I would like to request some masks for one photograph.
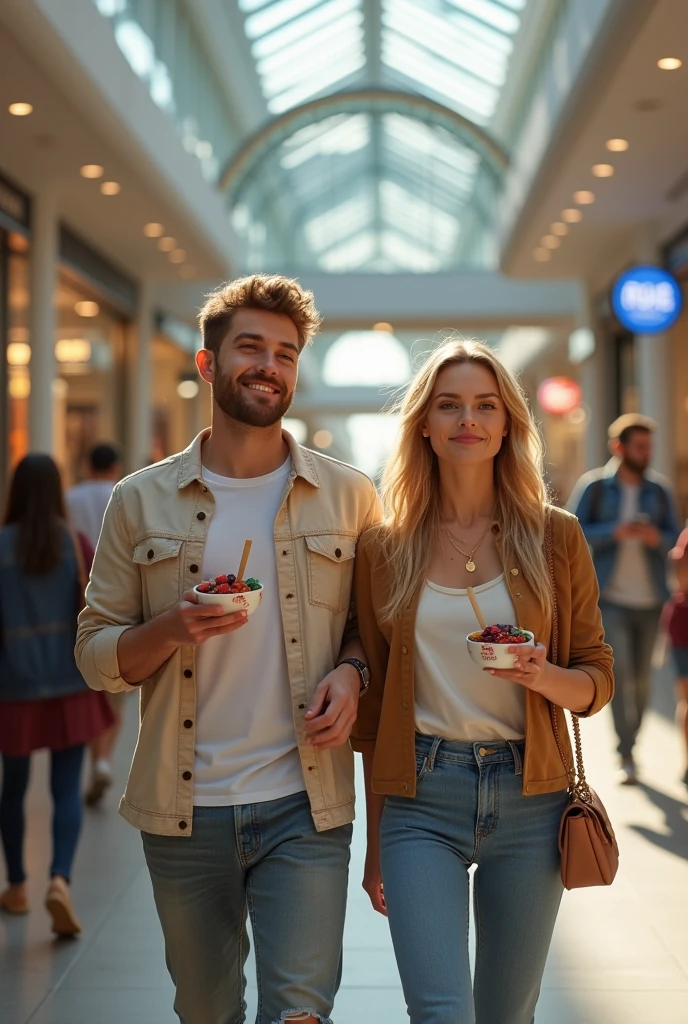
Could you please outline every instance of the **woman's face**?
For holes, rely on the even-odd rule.
[[[495,458],[508,431],[508,416],[504,402],[500,396],[496,379],[492,371],[479,363],[471,361],[446,366],[438,376],[426,416],[421,428],[439,459],[462,465],[475,465]]]

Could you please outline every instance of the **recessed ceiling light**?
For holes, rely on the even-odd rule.
[[[169,253],[169,260],[173,263],[184,263],[186,256],[186,251],[178,247]]]
[[[98,303],[93,301],[83,300],[76,303],[74,307],[75,312],[80,316],[85,317],[94,317],[98,315],[100,311]]]
[[[161,251],[165,252],[169,252],[173,250],[177,247],[176,239],[170,236],[166,236],[159,239],[158,243],[158,247]]]
[[[629,149],[629,144],[628,140],[620,138],[613,138],[606,141],[606,148],[612,152],[624,152]]]
[[[658,60],[658,67],[663,70],[675,70],[680,68],[683,63],[681,59],[674,57],[666,57]]]
[[[561,244],[561,239],[553,235],[549,234],[544,236],[541,241],[543,247],[550,249],[554,249],[558,248]]]
[[[196,276],[197,271],[194,265],[186,264],[180,267],[179,273],[182,278],[190,279]]]
[[[198,382],[195,380],[182,380],[177,386],[177,393],[180,398],[190,400],[196,397],[200,390]]]
[[[373,330],[376,331],[389,333],[393,333],[393,327],[390,323],[386,322],[378,322],[373,325]]]
[[[6,355],[8,364],[14,366],[25,366],[29,364],[31,359],[31,350],[30,345],[24,342],[12,342],[7,346]]]
[[[145,235],[150,238],[160,238],[164,233],[164,227],[162,224],[155,222],[150,222],[145,225],[143,230]]]
[[[560,222],[553,222],[550,229],[553,235],[564,236],[568,234],[569,228],[566,223]]]
[[[552,254],[550,250],[542,247],[539,247],[533,250],[533,257],[536,261],[543,262],[550,260]]]
[[[582,211],[574,208],[567,208],[562,211],[562,219],[568,223],[578,223],[582,218]]]
[[[597,164],[592,167],[592,172],[596,177],[605,178],[613,176],[614,172],[614,168],[611,164],[601,163],[602,164]]]
[[[105,181],[100,186],[100,190],[103,195],[111,196],[116,195],[121,191],[121,186],[118,182],[112,181]]]
[[[13,102],[8,107],[9,113],[15,116],[25,116],[30,115],[33,111],[33,105],[27,102]]]
[[[580,205],[588,205],[595,202],[595,196],[593,192],[585,190],[574,192],[573,200]]]
[[[333,436],[330,430],[320,429],[313,434],[313,442],[316,447],[323,449],[329,448],[333,442]]]
[[[91,179],[96,179],[101,177],[104,172],[103,166],[96,164],[85,164],[80,169],[80,173],[84,178]]]

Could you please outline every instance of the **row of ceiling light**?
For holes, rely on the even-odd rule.
[[[190,279],[196,275],[196,268],[186,262],[186,251],[178,246],[175,238],[165,234],[164,226],[156,222],[150,222],[144,226],[144,234],[150,238],[157,239],[158,250],[167,254],[171,263],[180,265],[179,274],[184,278]],[[85,164],[80,169],[81,176],[86,179],[97,180],[104,176],[104,167],[99,164]],[[27,102],[13,102],[8,106],[9,113],[15,116],[22,117],[27,116],[33,113],[33,105]],[[117,196],[121,190],[121,184],[113,180],[107,180],[100,183],[100,192],[105,196]],[[97,303],[77,303],[76,312],[83,316],[97,316],[99,311]],[[96,307],[88,312],[81,312],[77,306]]]
[[[580,222],[584,213],[577,207],[589,205],[595,202],[596,196],[591,190],[578,190],[573,195],[573,200],[578,206],[561,211],[561,220],[550,224],[550,232],[542,236],[539,246],[533,250],[532,256],[536,262],[545,262],[551,259],[554,251],[561,246],[561,238],[569,233],[569,224]],[[594,165],[591,169],[593,175],[599,179],[612,177],[616,171],[611,163],[602,162]],[[606,141],[606,148],[609,152],[620,153],[627,151],[630,145],[628,140],[621,138],[613,138]],[[657,65],[661,70],[678,70],[682,65],[682,60],[675,57],[666,57],[658,60]]]

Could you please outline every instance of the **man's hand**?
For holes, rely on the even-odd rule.
[[[235,631],[246,623],[248,614],[244,611],[226,613],[221,605],[199,604],[193,590],[185,593],[180,603],[166,613],[169,640],[177,646],[199,646],[210,638]]]
[[[388,916],[384,895],[380,866],[379,849],[372,850],[369,848],[366,856],[362,886],[370,898],[373,909],[384,916]]]
[[[637,526],[632,523],[624,523],[618,525],[613,535],[613,539],[617,542],[637,537]]]
[[[634,536],[641,540],[644,545],[653,549],[659,547],[661,543],[661,533],[654,525],[648,524],[640,524],[635,527]]]
[[[310,706],[305,715],[307,739],[316,749],[328,749],[342,745],[347,742],[357,715],[358,700],[360,689],[360,675],[352,664],[342,664],[329,673],[317,687]]]

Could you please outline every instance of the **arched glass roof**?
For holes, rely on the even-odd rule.
[[[496,242],[491,227],[500,183],[495,168],[468,138],[430,114],[392,107],[387,111],[366,109],[352,99],[368,89],[410,94],[437,105],[490,133],[508,79],[510,59],[527,0],[237,0],[267,107],[275,118],[327,96],[352,97],[351,108],[309,123],[296,122],[292,133],[262,155],[230,198],[234,226],[242,242],[244,269],[396,272],[430,272],[466,266],[493,267],[496,262]]]
[[[487,124],[497,105],[526,0],[238,0],[270,113],[279,114],[327,91],[338,90],[373,79],[379,84],[413,89],[443,103],[479,124]]]

